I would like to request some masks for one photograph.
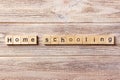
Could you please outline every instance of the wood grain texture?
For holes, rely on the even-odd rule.
[[[0,0],[0,80],[120,80],[120,0]],[[108,45],[110,46],[102,45],[65,45],[59,46],[61,45],[56,45],[48,46],[41,44],[43,35],[47,34],[53,34],[62,35],[66,34],[69,35],[79,34],[98,35],[102,35],[109,34],[115,36],[116,45]],[[23,35],[38,35],[39,45],[25,46],[26,45],[18,46],[7,46],[5,43],[5,36],[10,34]]]
[[[120,22],[120,0],[0,0],[0,22]]]
[[[96,23],[88,23],[72,24],[74,23],[68,24],[17,24],[11,24],[8,23],[4,24],[0,24],[0,56],[43,56],[48,55],[46,56],[58,55],[62,55],[60,56],[67,55],[75,55],[73,56],[80,55],[115,55],[120,55],[120,30],[119,23],[106,23],[102,24]],[[69,35],[70,34],[86,34],[91,35],[89,34],[95,35],[102,34],[102,35],[106,34],[110,34],[115,36],[116,38],[116,45],[108,45],[110,46],[104,45],[84,45],[64,45],[60,46],[58,45],[50,46],[46,46],[42,44],[42,36],[46,34],[56,34],[60,35],[65,34]],[[39,45],[33,46],[7,46],[4,41],[5,35],[7,35],[14,34],[18,35],[23,34],[21,35],[27,34],[38,35],[39,39]]]
[[[3,80],[119,80],[120,78],[120,60],[119,56],[83,56],[79,57],[81,56],[72,57],[74,56],[65,57],[66,56],[62,57],[13,57],[1,57],[0,60],[0,79]]]

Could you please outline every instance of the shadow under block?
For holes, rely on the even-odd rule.
[[[5,43],[9,45],[13,45],[22,44],[26,44],[24,45],[29,44],[37,44],[37,36],[27,35],[7,35],[5,38]]]

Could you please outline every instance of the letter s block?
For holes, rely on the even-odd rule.
[[[49,35],[44,35],[42,39],[42,43],[46,45],[49,44],[51,44],[51,36]]]

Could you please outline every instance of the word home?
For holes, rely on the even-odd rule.
[[[114,41],[115,37],[114,36],[108,35],[72,35],[74,36],[70,35],[72,36],[68,35],[45,35],[43,38],[43,44],[47,44],[45,45],[50,44],[115,44],[115,39]]]
[[[37,36],[27,35],[7,35],[5,39],[6,44],[10,45],[14,45],[15,43],[15,45],[20,44],[37,44]]]

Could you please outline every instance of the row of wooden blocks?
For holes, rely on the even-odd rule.
[[[115,44],[115,37],[111,35],[60,35],[62,36],[58,35],[53,35],[49,36],[51,35],[47,35],[43,37],[43,44]]]
[[[16,44],[14,45],[21,44],[37,44],[37,36],[35,35],[7,35],[5,39],[6,44],[11,45]]]
[[[42,42],[42,43],[46,45],[53,44],[115,44],[115,37],[110,35],[45,35],[44,37],[43,35]],[[17,44],[37,44],[38,40],[36,35],[31,36],[33,35],[7,35],[5,39],[6,44],[10,45]]]

